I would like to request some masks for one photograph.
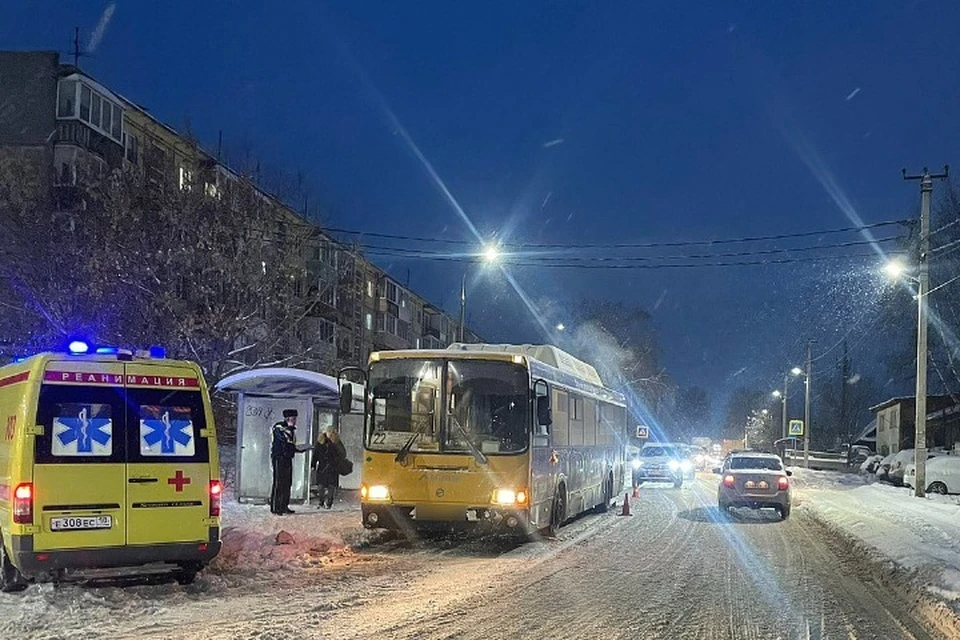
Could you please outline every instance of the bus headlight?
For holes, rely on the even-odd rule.
[[[522,490],[517,491],[510,489],[496,489],[493,494],[492,503],[500,505],[523,505],[527,503],[528,495],[526,491]]]
[[[361,486],[361,497],[373,501],[385,501],[390,499],[390,493],[388,487],[384,485],[373,485],[369,487]]]

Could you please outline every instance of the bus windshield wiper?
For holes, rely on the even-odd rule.
[[[423,431],[417,431],[410,437],[398,452],[395,458],[395,462],[401,463],[401,464],[405,462],[406,458],[417,439],[423,435]]]
[[[474,444],[464,428],[454,416],[450,415],[451,420],[457,428],[463,438],[467,443],[474,458],[480,464],[487,464],[488,460],[481,450]]]

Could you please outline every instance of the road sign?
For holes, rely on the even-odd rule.
[[[649,427],[640,425],[636,426],[636,437],[639,439],[649,439]]]
[[[803,436],[804,432],[804,420],[789,420],[788,435],[791,436]]]

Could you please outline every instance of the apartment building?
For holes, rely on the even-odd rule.
[[[249,181],[200,147],[195,141],[155,118],[148,110],[105,85],[75,66],[61,63],[57,52],[0,52],[0,93],[5,107],[0,110],[0,166],[16,167],[36,191],[48,195],[53,206],[64,211],[82,211],[89,203],[89,183],[117,170],[141,172],[147,185],[153,188],[201,189],[206,196],[217,197],[231,181]],[[307,276],[303,282],[294,283],[298,293],[313,301],[294,339],[284,345],[284,349],[323,348],[337,365],[363,363],[372,350],[414,348],[441,348],[457,339],[458,322],[365,258],[357,248],[344,246],[279,199],[259,190],[265,202],[277,212],[280,226],[308,233],[301,250]],[[478,341],[476,334],[465,329],[465,341]]]

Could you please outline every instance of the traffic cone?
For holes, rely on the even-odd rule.
[[[639,498],[639,489],[638,485],[634,485],[633,488],[633,492],[632,497],[635,499]]]
[[[629,494],[625,493],[624,503],[622,507],[621,516],[631,516],[629,501]]]

